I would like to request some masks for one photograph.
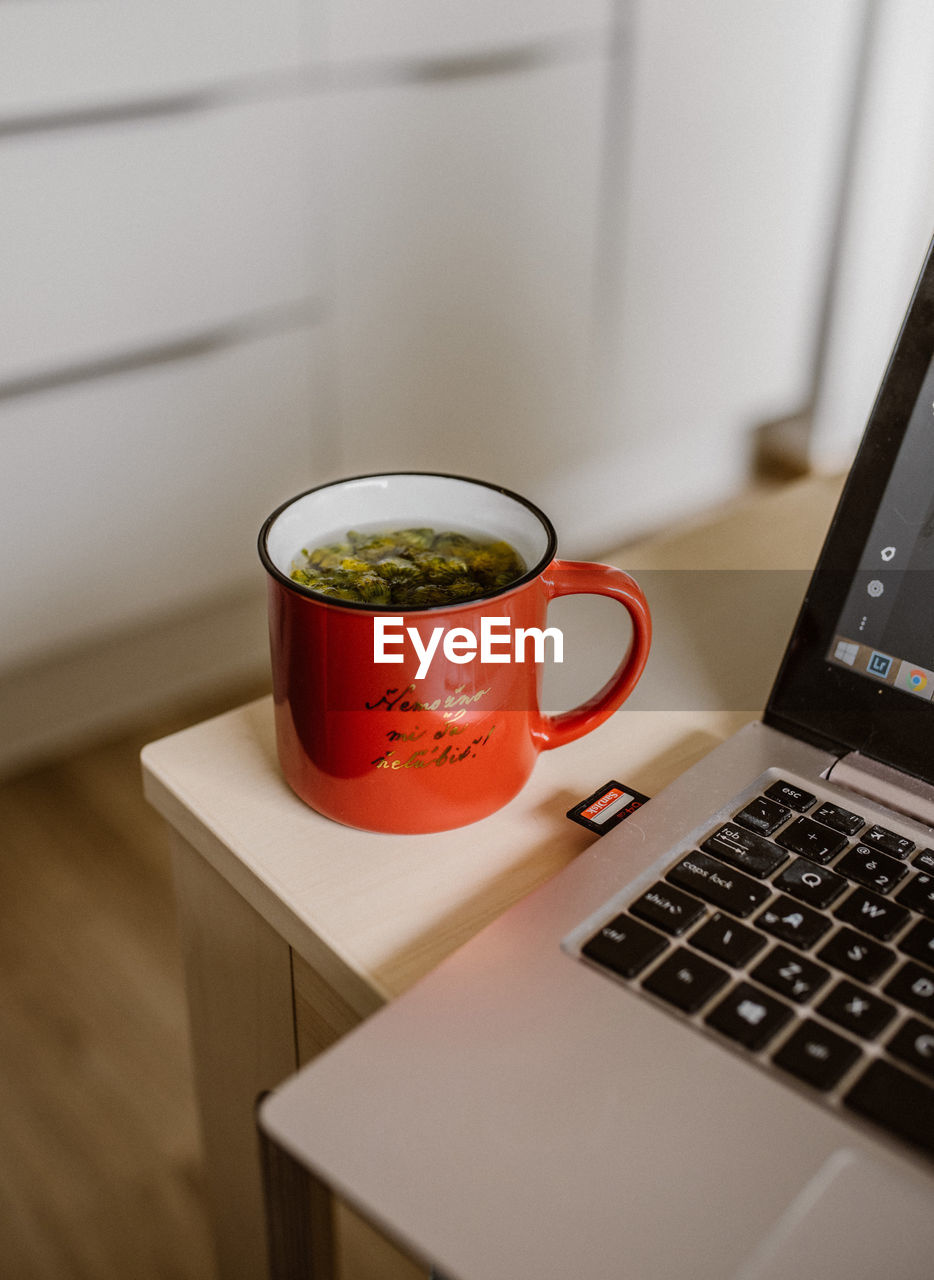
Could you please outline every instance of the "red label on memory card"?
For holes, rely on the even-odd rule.
[[[596,833],[601,834],[615,826],[648,801],[647,796],[616,781],[610,781],[579,804],[568,811],[566,816]]]
[[[616,787],[612,787],[605,792],[597,800],[582,811],[580,816],[587,818],[593,821],[599,821],[598,815],[602,815],[604,821],[616,807],[614,802],[620,799],[622,804],[633,797]]]

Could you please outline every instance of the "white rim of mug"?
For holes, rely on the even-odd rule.
[[[525,497],[501,485],[458,474],[427,471],[390,471],[349,476],[312,487],[287,499],[268,516],[261,527],[258,539],[259,556],[266,571],[277,581],[298,596],[328,607],[366,613],[450,613],[458,609],[474,608],[485,601],[512,593],[533,581],[554,558],[557,548],[557,535],[551,522],[542,510]],[[538,520],[546,533],[547,541],[545,552],[525,573],[505,586],[466,601],[427,605],[374,605],[368,602],[338,601],[318,593],[291,578],[272,561],[267,544],[270,531],[278,518],[293,505],[313,493],[338,486],[371,479],[398,477],[428,477],[461,482],[494,491],[522,506]]]

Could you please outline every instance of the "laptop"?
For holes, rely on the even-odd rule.
[[[283,1147],[310,1151],[314,1171],[448,1280],[784,1280],[915,1279],[934,1275],[934,357],[934,253],[930,250],[761,721],[724,742],[571,864],[301,1073],[301,1121],[277,1091],[262,1106],[262,1125]]]

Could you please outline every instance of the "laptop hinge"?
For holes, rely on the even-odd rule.
[[[889,809],[934,828],[934,786],[924,782],[857,752],[852,752],[838,759],[826,776],[834,782],[867,798]]]

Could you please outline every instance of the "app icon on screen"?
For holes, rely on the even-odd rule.
[[[874,650],[868,660],[867,669],[869,673],[885,680],[889,674],[894,660],[889,656]]]
[[[895,681],[897,687],[927,699],[931,699],[934,694],[934,672],[915,664],[901,661]]]

